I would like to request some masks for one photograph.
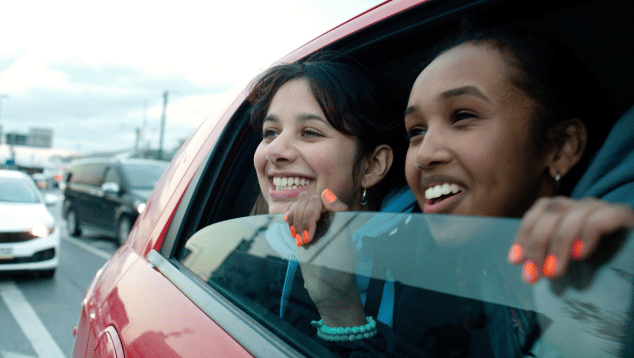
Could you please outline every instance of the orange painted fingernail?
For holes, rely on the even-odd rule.
[[[537,281],[538,275],[538,270],[537,266],[534,261],[530,260],[524,263],[522,273],[522,279],[526,282],[530,284],[534,283]]]
[[[543,268],[543,273],[548,277],[552,276],[556,271],[558,261],[556,255],[552,254],[550,254],[546,257]]]
[[[523,253],[522,246],[519,244],[513,244],[510,249],[509,252],[508,257],[508,261],[514,264],[515,264],[519,263],[522,257]]]
[[[303,242],[305,244],[307,244],[309,241],[309,235],[307,231],[305,229],[302,234]]]
[[[333,194],[331,190],[327,189],[326,189],[323,194],[324,199],[329,203],[331,203],[337,200],[337,197]]]
[[[288,221],[289,211],[286,211],[284,219],[286,221]]]
[[[295,229],[293,224],[292,226],[291,224],[290,229],[291,236],[295,237],[296,235]]]
[[[294,237],[296,238],[296,242],[298,247],[302,245],[302,239],[301,235],[298,234]]]
[[[583,253],[584,249],[584,244],[582,240],[578,238],[576,238],[573,242],[571,247],[571,251],[570,253],[572,258],[575,259],[579,259]]]

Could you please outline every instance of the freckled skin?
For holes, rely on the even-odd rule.
[[[442,213],[466,215],[521,217],[540,195],[548,192],[547,158],[535,145],[531,135],[533,100],[512,85],[507,74],[511,71],[499,52],[485,45],[465,44],[445,52],[432,62],[418,77],[411,91],[405,124],[410,135],[420,129],[426,131],[424,135],[415,137],[411,141],[406,160],[406,178],[422,208],[427,202],[421,182],[429,176],[442,175],[455,179],[464,189],[456,203],[446,208]],[[445,94],[466,87],[474,88],[480,95],[470,93],[450,96]],[[427,168],[422,171],[416,168],[416,164]]]
[[[275,121],[264,121],[263,130],[272,134],[265,137],[259,145],[254,156],[254,162],[261,190],[269,206],[269,213],[286,213],[288,204],[295,201],[297,197],[283,198],[272,198],[269,192],[270,186],[270,173],[295,173],[309,178],[313,181],[308,191],[309,195],[320,195],[323,190],[330,189],[338,198],[351,207],[361,192],[360,183],[353,183],[353,173],[357,150],[357,144],[355,138],[338,131],[330,125],[304,79],[297,79],[285,83],[274,96],[266,117],[275,117]],[[308,115],[322,119],[302,119]]]

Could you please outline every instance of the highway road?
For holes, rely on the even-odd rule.
[[[89,231],[81,237],[69,237],[66,224],[61,217],[61,202],[49,208],[56,218],[61,231],[60,265],[53,278],[48,279],[30,275],[9,275],[5,274],[0,276],[0,358],[58,358],[71,356],[74,339],[73,330],[77,324],[81,302],[86,289],[99,269],[116,250],[118,246],[114,239],[92,235]]]

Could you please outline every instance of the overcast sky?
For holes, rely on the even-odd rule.
[[[0,96],[7,95],[1,102],[0,123],[4,132],[26,133],[30,127],[54,129],[53,144],[55,148],[86,153],[133,148],[135,139],[135,129],[143,127],[144,105],[147,101],[145,140],[155,149],[158,143],[163,91],[169,91],[165,145],[166,151],[174,148],[180,139],[188,137],[206,117],[219,115],[252,78],[275,61],[322,33],[381,2],[377,0],[325,0],[169,1],[111,0],[106,2],[22,0],[5,2],[0,5]]]

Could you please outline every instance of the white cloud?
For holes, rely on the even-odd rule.
[[[166,133],[166,145],[175,145],[179,138],[189,135],[207,116],[220,114],[251,79],[273,62],[331,28],[380,2],[376,0],[327,0],[213,1],[185,0],[176,2],[156,1],[114,0],[106,2],[25,0],[3,3],[0,33],[4,34],[0,47],[0,94],[9,94],[3,101],[0,122],[5,131],[26,131],[28,126],[52,127],[55,131],[53,143],[63,149],[102,150],[132,147],[135,128],[142,125],[144,101],[148,100],[147,121],[147,138],[158,137],[157,125],[162,111],[162,91],[170,90],[170,98],[167,115],[170,131]]]

